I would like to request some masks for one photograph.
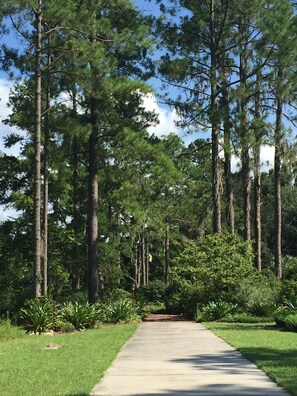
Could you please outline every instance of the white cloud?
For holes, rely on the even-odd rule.
[[[149,111],[154,111],[158,115],[159,123],[155,125],[149,127],[148,130],[150,134],[154,134],[157,136],[167,135],[171,133],[178,133],[179,131],[175,123],[179,118],[175,110],[171,110],[167,108],[161,106],[157,103],[155,95],[151,94],[144,95],[143,101],[144,107]]]
[[[8,105],[10,89],[12,88],[13,84],[12,82],[2,78],[0,78],[0,99],[1,97],[0,104],[0,151],[4,152],[10,155],[18,155],[20,151],[20,144],[17,144],[10,149],[4,148],[3,138],[12,133],[20,134],[25,133],[16,128],[3,124],[3,121],[7,118],[11,111]]]
[[[262,173],[269,172],[269,170],[274,168],[274,156],[275,150],[274,146],[268,145],[262,145],[260,148],[260,157],[261,171]],[[231,160],[231,170],[233,173],[238,172],[241,168],[241,162],[239,157],[235,155],[232,155]]]

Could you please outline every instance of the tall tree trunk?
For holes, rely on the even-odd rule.
[[[255,133],[256,140],[254,150],[254,209],[255,215],[254,219],[255,245],[255,265],[260,273],[262,269],[262,234],[261,211],[261,183],[260,160],[260,151],[262,136],[261,126],[260,126],[259,122],[261,119],[261,113],[260,84],[259,79],[257,76],[256,93],[255,111],[256,127],[257,129]]]
[[[242,172],[243,194],[244,216],[244,237],[248,242],[251,238],[251,189],[250,170],[249,147],[250,149],[248,131],[248,113],[247,92],[247,77],[248,59],[247,40],[248,42],[247,33],[247,23],[243,22],[240,28],[243,40],[244,40],[241,51],[240,58],[240,78],[243,89],[241,104],[241,129],[240,133],[241,137],[241,151]]]
[[[282,157],[281,153],[282,133],[282,125],[283,103],[283,99],[280,97],[276,97],[276,114],[275,137],[275,146],[274,169],[274,180],[275,210],[275,263],[277,274],[277,276],[280,280],[282,277],[282,208],[281,185],[281,180],[280,176],[281,172],[281,161]],[[280,78],[282,77],[282,72],[280,69],[277,76]]]
[[[51,56],[50,52],[48,53],[47,70],[47,76],[46,99],[45,131],[44,146],[44,166],[43,175],[44,179],[43,188],[43,211],[42,215],[43,219],[42,224],[42,234],[43,252],[42,256],[43,276],[43,295],[46,296],[48,288],[48,221],[49,181],[49,171],[50,131],[50,101],[51,97],[50,82],[51,84],[50,78]],[[48,39],[48,45],[50,49],[50,33]]]
[[[218,110],[217,81],[217,49],[215,33],[215,0],[211,0],[210,5],[210,48],[211,66],[210,70],[211,92],[211,113],[212,149],[212,184],[213,212],[213,229],[215,233],[221,233],[221,201],[220,197],[221,191],[221,174],[219,152],[219,133]]]
[[[146,271],[146,244],[144,236],[142,235],[141,241],[142,245],[141,249],[142,249],[141,255],[142,261],[142,281],[143,285],[146,285]]]
[[[164,243],[164,261],[165,265],[164,272],[164,280],[167,285],[169,282],[169,274],[170,258],[169,254],[170,250],[170,242],[169,229],[169,225],[166,225]]]
[[[41,260],[41,132],[42,102],[41,91],[42,87],[41,78],[41,56],[42,34],[42,15],[41,11],[42,5],[42,0],[38,0],[38,9],[35,14],[36,22],[36,33],[35,76],[35,125],[34,148],[34,245],[34,281],[35,297],[42,297],[42,283]]]
[[[74,132],[72,143],[73,170],[72,180],[73,192],[73,230],[76,237],[78,239],[81,229],[80,219],[79,194],[79,177],[78,173],[79,159],[79,151],[78,138]],[[72,269],[72,290],[80,290],[80,258],[81,254],[79,245],[77,242],[73,248]],[[77,115],[77,106],[76,91],[75,86],[72,91],[72,107],[73,115],[76,119]]]
[[[234,203],[233,188],[232,184],[231,163],[231,130],[229,108],[229,102],[228,93],[226,85],[227,81],[224,75],[223,88],[222,93],[224,121],[223,120],[224,136],[224,169],[225,185],[226,207],[226,220],[228,229],[231,233],[235,232]]]
[[[99,231],[98,226],[98,182],[97,178],[98,168],[98,148],[99,128],[98,124],[99,112],[99,104],[97,98],[91,97],[91,116],[92,132],[89,138],[89,159],[88,182],[88,297],[90,303],[95,303],[99,301],[100,296],[99,292],[100,288],[99,266],[98,253]]]

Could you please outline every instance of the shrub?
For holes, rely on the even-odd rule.
[[[141,317],[140,313],[140,309],[138,305],[133,304],[132,300],[122,300],[111,303],[106,304],[106,303],[97,304],[97,319],[105,323],[124,323],[134,321],[139,321]]]
[[[74,331],[75,329],[74,325],[72,323],[64,321],[60,319],[56,319],[53,324],[52,329],[53,330],[56,332],[69,333]]]
[[[29,330],[35,333],[41,333],[46,331],[50,329],[53,323],[53,304],[51,300],[46,298],[44,299],[39,299],[35,299],[27,300],[25,303],[23,308],[21,308],[20,313],[21,319],[25,320],[24,321],[24,327]]]
[[[183,307],[182,300],[181,296],[184,289],[185,290],[189,285],[184,280],[180,279],[174,279],[167,288],[165,294],[165,303],[166,311],[169,313],[174,314],[178,314],[183,312]]]
[[[73,303],[69,302],[70,303],[65,303],[59,313],[59,318],[66,322],[68,322],[72,324],[76,330],[80,330],[94,326],[97,318],[96,316],[97,312],[95,306],[88,303],[81,304],[77,302]]]
[[[137,299],[145,303],[154,303],[163,302],[165,299],[166,287],[167,287],[165,283],[160,280],[150,281],[147,285],[143,285],[138,289],[137,294]]]
[[[297,280],[284,280],[282,283],[282,285],[280,293],[281,298],[283,301],[287,300],[291,301],[294,305],[297,305]]]
[[[265,323],[270,322],[273,320],[271,316],[265,317],[261,317],[249,314],[250,313],[237,313],[233,314],[226,317],[222,317],[221,321],[231,323]]]
[[[273,318],[275,321],[277,325],[284,327],[286,326],[286,322],[285,321],[286,317],[292,314],[297,314],[297,309],[291,302],[287,301],[285,301],[285,303],[274,312]]]
[[[296,313],[291,313],[283,317],[283,320],[285,327],[287,330],[297,332],[297,313],[295,312]]]
[[[23,337],[25,335],[25,331],[22,329],[16,326],[12,325],[10,320],[8,319],[4,320],[0,320],[0,340],[15,339]]]
[[[203,321],[214,321],[219,320],[226,317],[228,315],[234,313],[237,307],[237,305],[223,301],[220,300],[216,302],[210,302],[206,305],[201,308],[197,306],[196,320],[200,322]]]
[[[183,280],[192,285],[198,284],[200,289],[200,300],[209,301],[216,301],[220,300],[234,302],[239,286],[245,279],[253,277],[257,273],[252,263],[253,256],[250,243],[244,241],[237,235],[222,233],[199,238],[196,242],[188,242],[182,253],[174,260],[171,272],[172,279],[176,281]]]
[[[131,299],[132,297],[131,293],[130,292],[120,288],[116,288],[112,289],[108,289],[104,290],[103,301],[106,302],[115,302],[115,301]]]
[[[237,301],[240,306],[246,311],[253,315],[258,316],[270,317],[276,308],[279,296],[280,283],[260,274],[252,280],[254,281],[252,283],[249,279],[241,284],[240,289],[237,295]]]

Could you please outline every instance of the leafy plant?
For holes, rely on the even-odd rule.
[[[220,301],[214,302],[210,302],[206,305],[201,308],[197,305],[196,320],[199,321],[214,321],[219,320],[225,317],[229,314],[230,314],[234,313],[238,305],[227,302],[219,300]]]
[[[297,313],[295,312],[296,313],[291,313],[283,317],[283,320],[285,327],[287,330],[297,332]]]
[[[68,322],[72,324],[76,330],[80,330],[94,326],[97,319],[97,311],[95,306],[88,303],[83,303],[81,304],[77,302],[72,303],[71,302],[65,303],[60,311],[59,316],[63,321]]]
[[[275,310],[279,299],[279,293],[280,285],[274,281],[272,281],[268,278],[264,276],[259,275],[251,282],[249,279],[240,286],[240,290],[238,294],[238,302],[241,307],[246,311],[253,315],[258,316],[271,316]]]
[[[267,323],[272,321],[272,317],[263,317],[252,315],[248,313],[235,313],[222,318],[221,321],[229,323]]]
[[[103,322],[110,323],[128,322],[135,321],[139,321],[141,316],[140,311],[138,306],[133,304],[132,300],[122,300],[111,303],[107,304],[101,304],[97,305],[97,318]]]
[[[53,306],[51,300],[46,298],[44,299],[39,299],[35,299],[27,300],[25,303],[23,308],[21,308],[20,313],[21,318],[24,320],[24,327],[31,331],[35,333],[41,333],[46,331],[50,329],[53,323]]]
[[[10,320],[8,319],[4,319],[6,320],[0,320],[0,339],[1,341],[11,339],[15,339],[19,338],[24,337],[26,333],[25,332],[24,330],[16,326],[12,325]]]
[[[164,301],[165,297],[166,289],[166,285],[163,281],[159,280],[155,280],[150,282],[146,285],[143,285],[138,289],[137,294],[137,298],[146,303],[155,303]]]

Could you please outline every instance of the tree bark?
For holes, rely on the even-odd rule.
[[[170,225],[166,225],[164,243],[164,264],[165,262],[164,269],[164,280],[167,285],[169,282],[169,274],[170,258],[169,253],[170,245],[169,226]]]
[[[42,297],[42,283],[41,260],[41,131],[42,101],[41,62],[42,29],[42,15],[41,11],[42,5],[42,0],[38,0],[38,9],[35,14],[36,22],[36,38],[35,71],[35,125],[34,148],[34,246],[34,285],[35,297]]]
[[[281,184],[281,161],[282,157],[281,153],[282,133],[282,124],[283,104],[283,99],[277,96],[276,103],[277,106],[276,111],[275,140],[274,172],[274,185],[275,205],[274,209],[275,215],[275,264],[276,268],[277,276],[280,280],[282,277],[282,207]],[[279,69],[278,76],[280,79],[283,73]]]
[[[260,151],[262,134],[261,127],[258,123],[261,118],[260,86],[259,79],[257,76],[256,94],[255,111],[255,118],[257,122],[256,127],[256,140],[254,150],[254,208],[255,214],[254,221],[255,243],[255,265],[260,273],[262,269],[262,233],[261,210],[261,182],[260,159]]]
[[[235,232],[234,202],[233,188],[232,184],[231,163],[231,127],[229,117],[229,103],[228,92],[226,86],[226,79],[224,76],[223,88],[222,92],[223,108],[224,120],[223,124],[224,132],[224,169],[225,185],[226,207],[226,220],[228,229],[231,233]]]
[[[246,241],[251,240],[251,189],[250,170],[249,147],[250,149],[248,134],[248,108],[246,96],[247,96],[247,74],[248,62],[247,39],[247,24],[243,23],[240,27],[241,32],[243,40],[244,41],[242,47],[240,57],[240,78],[243,89],[241,104],[241,129],[240,133],[241,137],[241,150],[242,174],[243,194],[244,216],[244,237]]]
[[[43,252],[42,256],[43,276],[43,295],[46,296],[48,289],[48,212],[49,190],[49,172],[50,132],[50,104],[51,94],[50,85],[51,81],[50,76],[51,58],[51,54],[48,52],[47,71],[46,103],[45,129],[44,146],[44,158],[43,175],[44,179],[43,188],[43,209],[42,234]],[[48,37],[48,45],[50,48],[50,34]]]
[[[79,179],[78,171],[79,159],[79,153],[78,140],[76,135],[74,132],[72,143],[73,169],[72,181],[73,191],[73,230],[76,237],[78,239],[81,229],[80,218],[79,195],[79,185],[78,187]],[[76,243],[73,249],[72,268],[72,290],[76,291],[80,289],[80,254],[81,254],[79,245]],[[77,113],[76,88],[75,90],[75,86],[72,91],[72,106],[73,116],[76,117]]]
[[[211,92],[211,118],[212,152],[212,185],[213,213],[213,230],[216,234],[221,232],[221,197],[220,199],[221,191],[221,174],[219,152],[219,133],[218,110],[217,81],[217,48],[215,34],[215,1],[211,0],[210,7],[210,48],[211,66],[210,70]]]
[[[100,287],[99,265],[98,254],[99,231],[98,224],[98,182],[97,178],[98,168],[98,148],[99,128],[98,124],[99,112],[99,104],[97,98],[91,97],[91,116],[92,132],[89,138],[89,158],[88,181],[88,297],[90,303],[95,303],[99,301],[100,297],[99,291]]]

